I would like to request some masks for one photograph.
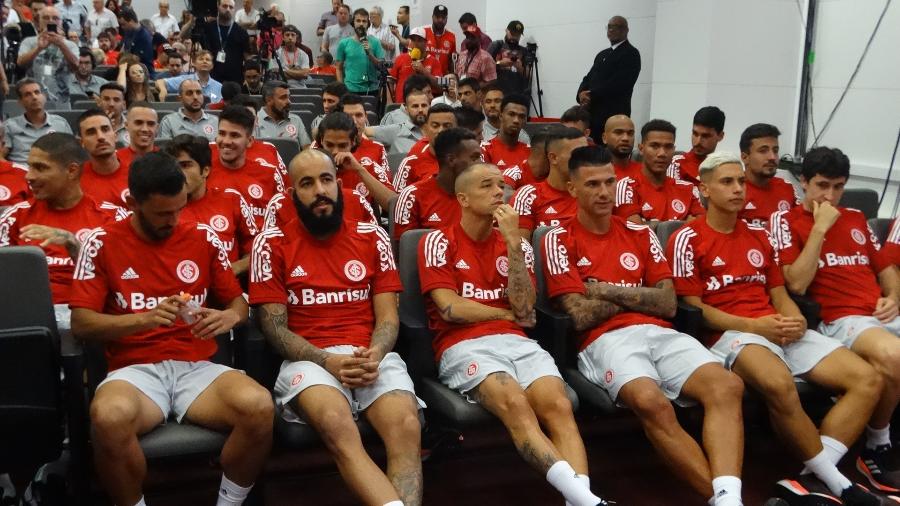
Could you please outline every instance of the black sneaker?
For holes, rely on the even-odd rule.
[[[841,501],[848,506],[882,506],[882,498],[870,492],[858,484],[853,484],[844,490],[841,495]]]
[[[900,457],[899,451],[888,445],[883,445],[873,449],[865,448],[856,460],[856,469],[865,476],[873,487],[879,491],[890,494],[900,493]]]
[[[812,490],[805,484],[800,481],[806,482],[809,475],[803,475],[797,480],[785,479],[777,482],[775,495],[779,498],[783,499],[791,506],[837,506],[842,504],[840,500],[834,497],[825,488],[825,492],[820,491],[821,487],[817,486]]]

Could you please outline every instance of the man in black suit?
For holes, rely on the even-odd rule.
[[[249,37],[247,31],[242,27],[234,22],[235,0],[218,0],[217,7],[217,18],[215,22],[207,22],[204,26],[207,48],[214,56],[214,67],[211,73],[212,78],[220,82],[232,81],[239,83],[243,81],[243,64],[245,57],[249,51]]]
[[[583,106],[587,107],[591,114],[591,131],[595,142],[601,143],[601,137],[607,118],[617,114],[631,115],[631,99],[633,88],[641,68],[640,52],[627,41],[628,27],[627,20],[620,16],[614,16],[608,21],[607,34],[611,47],[599,52],[595,59],[592,67],[582,80],[577,93],[577,102]]]

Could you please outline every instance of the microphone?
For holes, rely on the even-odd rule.
[[[409,51],[409,56],[414,60],[421,60],[423,55],[422,54],[421,50],[418,48],[414,48]]]

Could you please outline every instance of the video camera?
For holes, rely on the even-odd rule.
[[[268,11],[263,8],[258,9],[259,14],[259,18],[256,24],[257,29],[262,32],[266,32],[270,31],[278,25],[279,21]]]

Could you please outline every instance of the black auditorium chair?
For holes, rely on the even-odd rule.
[[[553,122],[527,122],[523,127],[523,128],[529,136],[534,135],[534,133],[541,129],[554,126],[561,126],[561,123]]]
[[[857,209],[862,212],[867,219],[877,218],[879,209],[878,194],[875,190],[869,189],[858,189],[854,188],[845,190],[839,204],[839,206]]]
[[[164,111],[168,111],[173,112],[178,110],[183,105],[179,102],[170,102],[150,102],[150,107],[159,112]]]
[[[459,430],[496,422],[495,417],[478,404],[469,402],[464,396],[444,385],[438,379],[432,344],[433,335],[428,326],[428,319],[425,308],[425,296],[421,293],[417,258],[419,240],[431,230],[419,229],[405,232],[400,240],[398,269],[405,290],[400,295],[400,334],[396,350],[401,354],[406,362],[409,373],[415,384],[417,394],[428,406],[429,420],[451,429]],[[578,398],[573,390],[567,386],[567,392],[574,410],[578,410]]]
[[[390,153],[389,151],[388,155],[388,160],[391,177],[392,181],[400,165],[403,160],[407,155],[407,153]],[[388,147],[386,145],[386,150]]]
[[[29,480],[41,465],[59,458],[63,449],[64,429],[64,391],[60,375],[61,347],[51,296],[45,255],[41,249],[29,246],[0,248],[0,301],[0,376],[0,473],[11,473],[14,477]],[[67,374],[68,384],[74,383],[77,391],[79,376]],[[66,392],[65,401],[71,400]]]
[[[894,220],[886,218],[872,218],[868,220],[869,226],[875,234],[882,246],[883,246],[886,241]]]
[[[386,114],[401,107],[402,104],[398,103],[390,103],[392,104],[387,104],[385,108],[385,114]]]
[[[71,101],[71,108],[74,110],[79,110],[81,111],[99,108],[98,104],[92,100],[80,100],[76,101]]]
[[[73,109],[71,110],[52,110],[46,111],[50,114],[54,114],[62,117],[66,120],[73,132],[77,135],[79,134],[78,120],[79,116],[85,112],[85,110],[79,109]]]
[[[302,109],[304,110],[292,111],[300,117],[303,123],[308,135],[312,138],[312,128],[311,126],[313,121],[317,115],[314,111],[311,111],[307,109]]]
[[[291,161],[300,151],[300,145],[295,139],[285,138],[262,138],[258,140],[273,144],[276,148],[283,161],[287,165],[289,165]]]

